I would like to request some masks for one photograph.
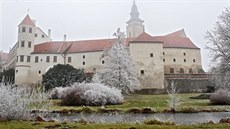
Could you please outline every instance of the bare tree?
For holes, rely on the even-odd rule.
[[[180,99],[178,95],[177,94],[178,92],[176,86],[174,85],[174,81],[171,81],[171,83],[168,88],[167,91],[169,98],[169,100],[167,100],[168,104],[168,105],[171,109],[176,110],[176,109],[180,104]]]
[[[207,41],[208,45],[206,45],[207,47],[210,51],[213,59],[211,60],[213,61],[212,72],[214,73],[215,77],[215,81],[217,88],[226,88],[230,89],[230,8],[226,8],[218,18],[218,20],[215,25],[213,29],[207,32],[205,37]]]

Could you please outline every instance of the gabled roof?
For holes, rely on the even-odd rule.
[[[35,24],[34,23],[29,16],[30,15],[26,15],[26,16],[18,26],[23,25],[30,25],[35,27]]]
[[[132,41],[129,43],[139,43],[137,42],[146,43],[163,43],[163,48],[186,48],[199,49],[186,35],[184,31],[184,29],[180,30],[166,35],[164,36],[152,36],[144,32],[142,34]]]
[[[161,40],[157,40],[150,35],[145,32],[144,32],[132,41],[129,42],[149,42],[154,43],[152,42],[161,43],[163,42]]]
[[[186,34],[185,33],[184,29],[180,29],[182,30],[179,30],[175,32],[173,32],[169,34],[168,34],[164,36],[171,37],[180,37],[184,38],[182,37],[187,38]]]

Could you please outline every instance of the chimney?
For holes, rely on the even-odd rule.
[[[48,37],[51,38],[51,29],[48,29]]]
[[[64,36],[64,41],[66,41],[66,33]]]

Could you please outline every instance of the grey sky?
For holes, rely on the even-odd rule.
[[[9,51],[9,48],[15,44],[17,40],[17,26],[27,14],[29,8],[29,14],[31,18],[36,20],[36,25],[40,27],[45,33],[49,29],[51,29],[51,36],[53,40],[63,40],[63,35],[67,34],[67,40],[95,39],[104,38],[111,38],[114,31],[119,27],[124,31],[128,20],[132,4],[132,0],[65,0],[0,0],[0,50]],[[218,15],[224,10],[224,8],[230,5],[230,0],[135,0],[140,14],[140,18],[144,20],[144,23],[146,32],[152,35],[164,35],[184,28],[187,35],[197,46],[201,48],[202,56],[202,61],[204,69],[207,70],[210,62],[208,56],[208,52],[204,49],[205,41],[204,36],[206,31],[211,29],[217,20]]]

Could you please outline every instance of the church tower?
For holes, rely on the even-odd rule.
[[[131,10],[130,16],[131,16],[128,22],[126,23],[128,24],[126,28],[126,34],[128,38],[135,38],[137,37],[144,32],[144,27],[143,23],[144,21],[139,18],[139,13],[137,7],[135,3],[135,1],[133,1],[133,4]]]
[[[23,19],[23,20],[18,26],[18,32],[17,51],[17,57],[15,69],[15,84],[29,83],[29,82],[28,78],[31,66],[31,57],[30,53],[34,50],[34,43],[35,31],[36,27],[35,24],[28,15]]]

